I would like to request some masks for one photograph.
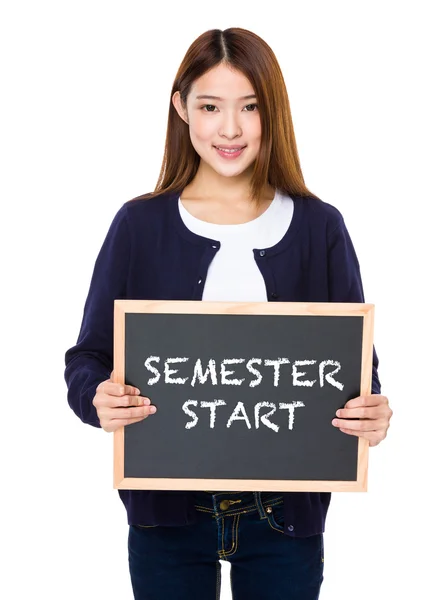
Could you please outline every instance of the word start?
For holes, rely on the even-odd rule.
[[[176,357],[164,359],[163,379],[166,384],[179,385],[184,385],[191,379],[189,385],[204,384],[210,381],[213,386],[222,385],[241,386],[246,383],[252,388],[260,385],[263,380],[263,373],[255,366],[271,367],[273,371],[273,386],[278,387],[280,383],[281,367],[285,365],[291,365],[292,386],[311,387],[317,382],[321,388],[326,383],[342,391],[345,385],[333,378],[341,368],[340,362],[330,359],[318,362],[318,377],[314,379],[302,379],[307,373],[299,368],[317,364],[317,360],[296,360],[292,362],[287,358],[268,359],[252,358],[248,360],[241,358],[233,358],[221,360],[218,371],[215,359],[209,359],[204,367],[200,358],[196,360],[193,369],[193,374],[186,377],[177,376],[179,369],[172,368],[172,365],[189,361],[189,357]],[[270,402],[257,402],[254,407],[255,429],[259,428],[261,423],[277,433],[280,427],[268,419],[277,409],[276,403]],[[248,429],[252,427],[243,402],[239,401],[234,409],[227,422],[226,427],[230,428],[234,421],[244,421]],[[151,363],[160,363],[160,356],[149,356],[144,363],[147,370],[154,375],[146,382],[151,386],[157,384],[162,377],[161,371]],[[210,409],[210,428],[214,428],[216,419],[216,407],[225,406],[226,402],[220,398],[212,401],[200,401],[200,407]],[[182,411],[193,419],[184,425],[187,430],[196,426],[199,420],[198,415],[188,406],[198,406],[198,401],[190,399],[183,404]],[[280,402],[278,409],[289,410],[288,429],[293,430],[295,408],[305,407],[302,401],[293,401],[288,403]],[[228,369],[232,365],[240,365],[244,363],[245,370],[253,377],[233,377],[235,371]],[[271,408],[268,412],[260,415],[261,408]]]

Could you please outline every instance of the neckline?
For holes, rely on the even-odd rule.
[[[191,231],[185,224],[181,216],[178,202],[183,190],[171,192],[165,200],[169,205],[170,218],[179,234],[190,243],[197,245],[211,246],[218,249],[221,245],[219,240],[199,235]],[[291,242],[295,240],[295,237],[302,225],[304,207],[309,198],[301,196],[289,194],[293,201],[294,207],[292,218],[289,226],[284,235],[278,243],[272,247],[257,249],[258,250],[265,250],[269,256],[277,254],[286,249]]]
[[[178,196],[178,210],[182,220],[181,212],[185,213],[187,219],[196,224],[214,231],[215,234],[236,231],[244,231],[257,226],[262,221],[269,217],[272,212],[276,207],[279,200],[279,192],[277,188],[275,191],[274,197],[265,211],[257,217],[246,222],[242,223],[231,223],[225,224],[209,222],[205,221],[194,216],[186,209],[181,201],[181,195]]]

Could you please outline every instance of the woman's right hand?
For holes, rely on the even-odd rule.
[[[109,379],[100,383],[96,389],[96,394],[93,400],[101,426],[106,432],[112,432],[123,426],[140,421],[156,411],[156,407],[152,406],[150,399],[140,396],[140,392],[137,388],[130,385],[125,385],[112,382],[114,370]]]

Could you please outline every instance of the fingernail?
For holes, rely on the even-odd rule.
[[[334,419],[332,422],[333,425],[336,426],[338,425],[338,420]]]
[[[144,398],[143,403],[145,405],[150,405],[151,403],[150,399],[146,398]]]
[[[136,388],[135,390],[135,394],[138,395],[142,394],[141,393],[140,390]]]
[[[151,414],[152,413],[155,413],[156,411],[156,407],[152,406],[150,409]]]
[[[336,416],[340,416],[340,410],[337,410],[336,412]]]

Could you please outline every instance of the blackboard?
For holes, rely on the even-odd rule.
[[[136,386],[158,409],[154,415],[118,430],[114,435],[114,487],[121,489],[324,491],[365,491],[367,484],[367,442],[362,438],[346,435],[331,424],[337,410],[353,397],[370,393],[371,385],[374,305],[361,303],[232,303],[224,302],[115,300],[114,335],[114,361],[115,381]]]

